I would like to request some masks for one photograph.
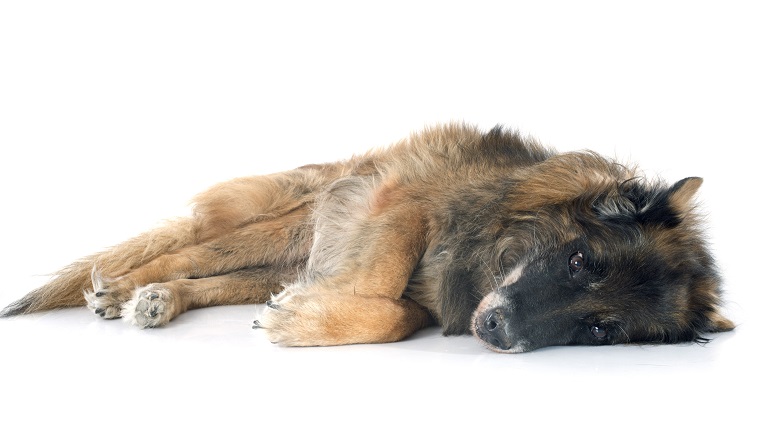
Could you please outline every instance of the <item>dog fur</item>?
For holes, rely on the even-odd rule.
[[[446,335],[473,334],[487,347],[498,352],[523,352],[550,345],[633,343],[670,343],[703,340],[704,333],[728,331],[735,326],[720,313],[720,282],[713,257],[705,245],[692,200],[703,180],[689,177],[671,186],[639,177],[636,171],[592,152],[558,153],[499,126],[485,134],[465,124],[449,124],[423,130],[392,146],[336,163],[306,166],[278,174],[240,178],[213,187],[196,198],[193,216],[172,222],[64,268],[50,282],[4,309],[2,317],[84,304],[105,319],[121,318],[141,328],[162,326],[189,309],[225,304],[268,303],[254,324],[276,344],[294,346],[391,342],[400,340],[429,325],[439,324]]]

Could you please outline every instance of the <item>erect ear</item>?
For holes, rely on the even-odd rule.
[[[634,201],[634,206],[640,208],[635,218],[643,224],[660,224],[667,227],[674,227],[680,224],[688,214],[693,206],[693,199],[702,182],[701,178],[693,177],[683,179],[675,183],[672,187],[659,191],[648,191],[644,189],[638,189],[643,194],[629,193],[628,197]]]
[[[702,184],[704,179],[697,177],[691,177],[680,180],[669,189],[668,201],[669,205],[674,212],[679,215],[688,212],[692,205],[692,201],[696,193]]]

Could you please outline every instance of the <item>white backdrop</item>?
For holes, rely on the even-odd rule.
[[[361,2],[31,1],[0,3],[0,155],[2,306],[44,282],[44,274],[154,226],[159,220],[187,213],[190,197],[213,183],[241,175],[260,174],[341,158],[395,141],[426,125],[460,119],[487,129],[501,122],[563,150],[589,148],[633,163],[672,182],[690,175],[706,178],[701,193],[713,248],[724,272],[728,312],[740,327],[705,346],[551,348],[515,357],[483,351],[470,337],[442,338],[434,328],[397,345],[286,349],[271,345],[249,327],[259,307],[245,306],[192,311],[165,329],[139,332],[118,321],[101,321],[82,308],[0,321],[0,417],[28,428],[45,425],[122,428],[152,425],[213,425],[217,428],[306,425],[356,428],[445,424],[462,427],[560,424],[569,427],[678,426],[736,428],[757,426],[755,343],[758,339],[755,186],[760,90],[758,13],[751,2],[481,2]]]

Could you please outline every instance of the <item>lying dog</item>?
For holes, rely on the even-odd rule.
[[[499,127],[484,134],[471,127],[452,124],[417,133],[391,147],[332,164],[310,165],[279,174],[236,179],[213,187],[195,199],[194,214],[66,267],[46,285],[5,308],[3,316],[85,304],[104,319],[121,318],[141,328],[162,326],[187,309],[226,304],[268,303],[253,328],[262,328],[270,340],[281,345],[331,345],[398,341],[431,324],[440,324],[445,335],[473,333],[486,347],[499,352],[523,352],[550,345],[636,343],[670,343],[701,340],[704,333],[732,330],[734,325],[719,313],[720,287],[713,258],[705,246],[691,201],[703,180],[689,177],[671,186],[639,179],[634,171],[591,152],[557,153]]]

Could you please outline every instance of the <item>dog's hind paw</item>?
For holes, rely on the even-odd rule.
[[[150,328],[162,326],[171,320],[177,313],[176,301],[171,291],[160,284],[151,284],[135,290],[134,297],[123,305],[121,312],[126,321],[140,328]]]
[[[129,297],[129,295],[118,289],[109,288],[109,285],[112,280],[104,277],[96,268],[93,268],[91,275],[93,290],[83,292],[87,303],[87,307],[92,310],[98,315],[106,319],[113,319],[121,317],[121,309],[122,305]]]

